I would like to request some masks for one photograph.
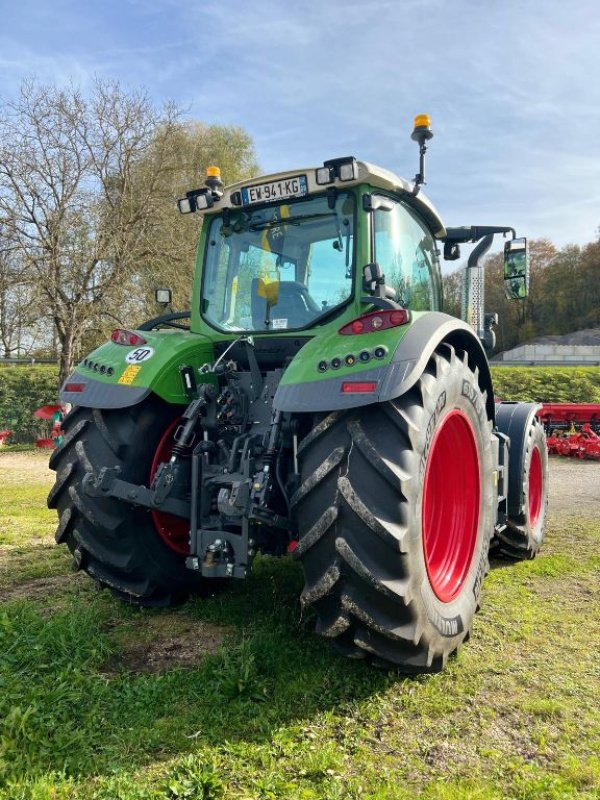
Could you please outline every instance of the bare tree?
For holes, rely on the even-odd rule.
[[[17,101],[4,103],[0,110],[0,221],[46,301],[60,346],[60,381],[66,379],[73,366],[87,325],[111,294],[124,284],[133,267],[132,258],[140,258],[140,245],[151,222],[153,199],[159,192],[162,176],[169,168],[167,143],[176,125],[177,112],[170,106],[156,112],[144,93],[127,93],[116,83],[97,82],[90,98],[85,98],[77,88],[59,89],[28,82],[23,84]],[[142,172],[136,168],[152,149],[153,157]]]
[[[464,267],[460,267],[453,272],[442,275],[443,287],[443,309],[446,313],[460,318],[462,311],[463,283]]]
[[[142,287],[142,298],[153,298],[153,288],[165,284],[174,290],[174,307],[189,308],[200,219],[199,215],[182,216],[177,211],[175,200],[185,195],[186,191],[203,186],[207,166],[213,165],[219,166],[225,184],[249,178],[258,172],[253,143],[249,135],[242,128],[216,125],[206,125],[192,120],[174,125],[168,138],[158,138],[144,159],[138,164],[136,174],[137,184],[141,189],[146,183],[146,170],[155,171],[155,159],[169,166],[161,172],[159,190],[152,200],[152,214],[140,237],[136,259],[135,278],[137,287]],[[147,300],[145,312],[152,317],[157,311]]]
[[[27,270],[24,261],[23,254],[0,227],[0,354],[5,358],[27,355],[46,343],[47,325],[48,320],[44,318],[44,313],[37,284]]]

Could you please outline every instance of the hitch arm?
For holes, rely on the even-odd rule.
[[[120,467],[103,467],[97,475],[92,472],[87,473],[83,479],[83,489],[86,495],[93,497],[108,497],[122,501],[134,506],[145,508],[151,510],[156,510],[189,520],[191,511],[190,503],[174,498],[162,496],[148,487],[127,482],[118,478]]]

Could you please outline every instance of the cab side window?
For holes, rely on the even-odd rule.
[[[386,277],[386,284],[394,288],[396,292],[396,301],[402,306],[418,311],[439,309],[439,288],[437,284],[438,260],[436,242],[425,226],[408,207],[396,201],[391,210],[377,209],[373,214],[374,234],[374,260],[378,262]]]

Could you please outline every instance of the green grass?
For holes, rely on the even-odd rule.
[[[0,450],[0,453],[32,453],[39,452],[39,448],[36,448],[35,444],[4,444]]]
[[[175,798],[330,798],[536,800],[600,797],[600,652],[598,587],[600,522],[588,519],[551,520],[545,552],[534,562],[507,567],[496,565],[487,580],[485,598],[470,641],[443,674],[405,679],[338,657],[312,632],[313,618],[301,614],[297,598],[303,581],[295,562],[260,558],[252,576],[219,596],[168,611],[138,612],[97,591],[90,579],[70,573],[70,557],[51,542],[54,514],[43,509],[48,480],[40,469],[41,458],[30,457],[25,471],[4,466],[0,455],[0,776],[0,798],[39,800]],[[187,642],[206,629],[222,631],[223,645],[192,661],[170,661],[162,671],[147,672],[140,654],[162,640]]]

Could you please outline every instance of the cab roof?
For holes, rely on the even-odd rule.
[[[283,172],[267,174],[244,180],[225,187],[222,198],[209,209],[203,210],[202,214],[217,214],[225,207],[238,209],[240,205],[232,200],[232,196],[243,188],[291,178],[303,175],[307,178],[308,194],[321,193],[333,185],[340,190],[365,183],[382,190],[398,195],[426,220],[435,238],[441,239],[446,236],[446,230],[443,222],[436,209],[423,192],[413,194],[413,184],[385,169],[364,161],[356,160],[357,170],[357,177],[351,180],[341,181],[338,177],[326,186],[317,183],[316,176],[317,167],[302,168]]]

